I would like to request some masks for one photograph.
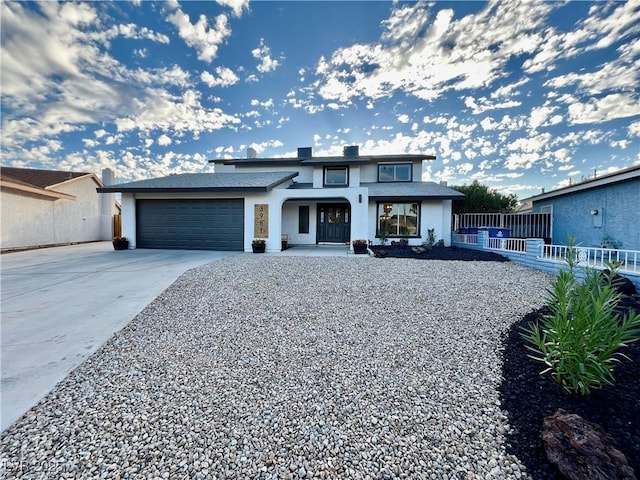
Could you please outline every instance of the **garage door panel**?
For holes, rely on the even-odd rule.
[[[138,200],[136,204],[137,216],[137,247],[146,248],[229,250],[240,251],[244,249],[244,199],[218,199],[212,200],[192,199],[190,200]]]

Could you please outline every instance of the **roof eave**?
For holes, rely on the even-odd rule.
[[[396,196],[390,195],[369,195],[370,200],[383,201],[387,200],[390,201],[402,201],[425,200],[462,200],[465,196],[441,195],[400,195]]]
[[[635,166],[628,169],[602,177],[564,187],[545,193],[536,195],[520,200],[520,202],[535,202],[578,192],[594,188],[598,188],[617,183],[625,182],[636,178],[640,178],[640,166]]]
[[[95,173],[87,173],[76,177],[65,180],[65,181],[50,185],[47,186],[46,189],[51,189],[58,188],[65,185],[82,179],[86,179],[87,177],[91,177],[97,185],[102,186],[102,182]]]
[[[155,188],[151,187],[141,187],[119,188],[116,186],[111,187],[100,187],[96,189],[98,193],[115,193],[119,192],[124,193],[187,193],[191,192],[196,193],[205,193],[210,192],[214,193],[243,192],[265,192],[270,190],[270,186],[248,187],[165,187],[159,187]]]
[[[18,183],[14,183],[6,180],[0,179],[0,187],[21,192],[39,196],[48,199],[55,200],[59,199],[76,200],[77,197],[73,195],[41,188],[34,186],[30,186]]]

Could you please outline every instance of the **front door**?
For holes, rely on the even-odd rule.
[[[317,234],[317,242],[346,243],[350,242],[350,209],[349,204],[318,204]]]

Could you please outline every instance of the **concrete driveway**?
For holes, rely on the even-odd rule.
[[[114,251],[110,241],[43,249],[5,254],[0,257],[1,269],[1,428],[2,432],[53,389],[55,385],[130,321],[146,306],[188,269],[242,253],[236,252],[145,250]]]

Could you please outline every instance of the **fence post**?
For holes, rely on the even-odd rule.
[[[544,240],[532,238],[528,238],[526,241],[526,263],[530,265],[535,265],[539,256],[542,254],[542,249],[544,245]]]
[[[489,245],[489,231],[487,230],[482,230],[478,231],[478,246],[484,249],[488,249]]]

